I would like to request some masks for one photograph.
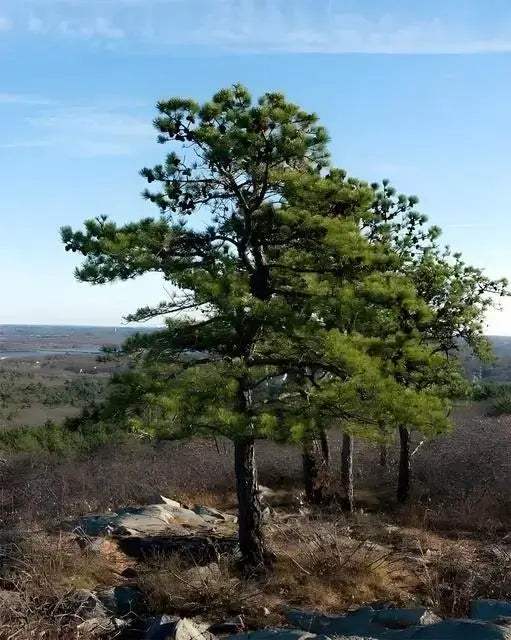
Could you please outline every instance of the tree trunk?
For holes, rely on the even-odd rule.
[[[314,439],[306,439],[302,445],[302,459],[303,475],[305,494],[307,501],[313,504],[318,504],[320,501],[320,497],[318,494],[318,479],[319,473],[317,456],[314,444]]]
[[[353,438],[350,434],[344,432],[343,436],[341,458],[341,476],[342,498],[341,504],[344,510],[352,513],[354,509],[354,495],[353,472],[353,449],[354,445]]]
[[[381,469],[386,471],[388,464],[388,445],[385,443],[381,443],[380,446],[380,461],[379,459]]]
[[[328,436],[324,427],[320,427],[320,435],[321,449],[324,461],[327,467],[329,466],[330,456],[330,452],[329,445]]]
[[[309,432],[304,437],[302,447],[303,482],[307,501],[313,504],[322,504],[327,498],[328,487],[330,483],[330,476],[328,466],[328,441],[325,433],[320,431],[319,439],[315,434]]]
[[[400,503],[405,503],[409,496],[411,476],[410,445],[410,434],[409,430],[403,427],[399,427],[400,449],[399,471],[397,491],[397,498]]]
[[[251,574],[260,572],[264,570],[266,557],[262,525],[262,513],[259,495],[255,454],[254,437],[245,437],[234,440],[235,468],[238,504],[238,516],[239,544],[244,568],[247,573]]]

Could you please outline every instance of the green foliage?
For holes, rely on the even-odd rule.
[[[78,428],[70,429],[69,424],[57,425],[48,421],[44,426],[32,427],[24,427],[0,430],[0,450],[5,454],[21,452],[32,453],[47,453],[68,454],[92,452],[103,444],[117,440],[121,441],[127,436],[120,430],[118,425],[95,421],[81,421]]]
[[[505,415],[511,415],[511,390],[507,389],[498,396],[497,397],[489,413],[490,415],[495,417]]]
[[[471,391],[462,370],[460,354],[469,352],[484,360],[492,358],[490,345],[484,334],[484,322],[487,309],[497,306],[497,298],[509,294],[506,280],[491,280],[479,269],[465,264],[460,253],[453,253],[450,248],[439,246],[440,231],[438,227],[427,227],[427,218],[415,209],[419,199],[398,194],[385,180],[382,185],[374,184],[373,216],[366,225],[366,231],[372,240],[379,243],[398,256],[397,272],[407,277],[427,310],[421,317],[411,315],[407,309],[397,317],[398,325],[390,328],[390,343],[392,347],[387,354],[393,373],[404,385],[422,389],[430,389],[437,395],[453,397],[470,397]],[[385,317],[384,330],[389,329],[388,321]],[[398,343],[393,337],[394,331],[396,337],[401,335]]]
[[[399,195],[386,183],[372,186],[328,165],[327,135],[314,114],[307,114],[278,94],[265,94],[255,103],[245,88],[237,85],[219,92],[205,105],[177,98],[158,103],[158,141],[172,147],[163,163],[140,172],[151,186],[143,195],[158,206],[161,216],[119,226],[105,217],[86,221],[84,230],[61,229],[65,249],[80,253],[85,259],[76,273],[79,280],[95,284],[130,279],[150,271],[158,271],[173,288],[169,301],[136,311],[129,320],[143,320],[166,314],[166,328],[158,333],[134,336],[125,343],[124,351],[139,358],[140,367],[116,377],[103,411],[104,419],[116,419],[137,432],[158,437],[179,437],[203,432],[220,433],[234,439],[247,436],[287,439],[324,422],[339,423],[368,437],[380,437],[400,424],[434,434],[448,427],[448,398],[465,394],[460,368],[453,354],[460,339],[466,341],[475,352],[483,355],[482,317],[496,294],[504,294],[505,282],[488,280],[481,271],[465,265],[460,256],[438,247],[439,229],[426,226],[426,217],[416,211],[417,198]]]
[[[47,384],[38,380],[35,373],[26,371],[20,372],[10,369],[0,369],[0,407],[5,408],[21,408],[30,406],[36,403],[52,406],[66,405],[79,406],[97,401],[103,394],[108,382],[106,379],[91,379],[90,377],[74,378],[63,383],[58,382]]]
[[[511,391],[511,383],[505,382],[481,381],[477,381],[472,384],[472,398],[476,401],[480,401],[503,396]]]
[[[141,171],[149,184],[159,184],[160,191],[144,193],[162,211],[159,220],[147,219],[120,227],[106,218],[86,221],[85,231],[61,230],[66,249],[79,252],[86,257],[76,276],[81,280],[96,283],[132,278],[148,271],[159,271],[175,288],[171,300],[137,312],[129,318],[139,320],[162,314],[169,315],[165,331],[129,339],[124,350],[142,356],[143,368],[117,379],[104,411],[120,416],[131,428],[157,437],[206,432],[221,433],[235,439],[246,435],[259,436],[288,423],[284,414],[290,414],[293,423],[323,414],[337,414],[340,420],[389,422],[392,410],[398,410],[398,385],[387,379],[378,350],[366,329],[375,310],[407,307],[409,314],[424,313],[412,287],[398,274],[390,282],[386,271],[396,258],[361,233],[361,224],[371,216],[372,188],[338,170],[325,171],[328,156],[325,133],[314,116],[285,101],[281,94],[266,94],[255,104],[242,86],[218,92],[205,106],[177,99],[159,103],[160,116],[155,121],[160,141],[174,145],[164,164]],[[197,160],[189,161],[177,152],[181,143],[194,150]],[[268,403],[267,389],[278,381],[278,399]],[[280,403],[287,387],[297,399],[294,403]],[[383,416],[374,416],[373,402],[388,409]],[[295,408],[306,400],[307,411]],[[380,396],[393,396],[385,403]]]

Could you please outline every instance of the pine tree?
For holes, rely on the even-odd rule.
[[[82,252],[86,259],[76,275],[82,281],[100,284],[118,279],[130,279],[150,271],[157,271],[178,290],[171,299],[154,308],[142,308],[128,318],[139,321],[162,315],[169,316],[165,332],[132,340],[127,349],[143,349],[150,364],[160,361],[166,365],[153,374],[157,390],[146,390],[144,401],[152,400],[159,407],[155,415],[165,415],[163,430],[167,432],[208,431],[225,434],[234,440],[239,516],[239,535],[241,552],[248,570],[259,570],[266,562],[254,451],[255,437],[265,424],[265,416],[257,416],[253,406],[254,395],[271,378],[260,345],[271,348],[271,331],[281,332],[287,322],[292,332],[293,319],[278,293],[278,278],[273,277],[269,244],[273,239],[275,248],[288,240],[281,233],[278,207],[283,176],[288,172],[317,174],[327,163],[326,132],[317,123],[317,118],[285,100],[280,93],[265,94],[255,105],[246,89],[238,85],[220,91],[202,106],[191,100],[176,98],[159,102],[156,123],[159,143],[171,143],[174,147],[163,164],[140,172],[149,184],[160,184],[159,191],[144,191],[144,197],[159,206],[161,217],[118,226],[103,216],[86,222],[84,232],[64,228],[61,235],[67,250]]]
[[[141,170],[142,176],[158,189],[143,194],[160,209],[160,217],[119,225],[105,217],[87,220],[84,231],[61,230],[66,250],[80,253],[85,259],[75,275],[82,281],[97,284],[134,278],[155,271],[174,287],[171,298],[154,307],[141,308],[127,319],[135,322],[166,315],[166,327],[159,332],[139,334],[127,341],[123,350],[139,357],[139,367],[118,377],[114,386],[111,405],[132,429],[154,437],[174,438],[202,434],[220,434],[233,440],[239,516],[239,545],[247,572],[260,571],[270,560],[264,541],[255,456],[255,439],[265,437],[293,439],[299,442],[325,424],[341,424],[370,436],[397,424],[446,425],[445,403],[427,391],[403,387],[386,370],[385,343],[371,321],[376,312],[392,318],[406,312],[414,317],[424,312],[412,286],[403,275],[390,273],[397,257],[386,246],[374,242],[360,229],[371,216],[374,194],[369,185],[328,168],[327,136],[314,114],[308,114],[276,93],[264,94],[255,104],[246,89],[237,85],[220,91],[204,105],[177,98],[159,102],[156,123],[159,142],[172,147],[163,164]]]
[[[406,332],[406,340],[402,340],[401,345],[393,344],[388,357],[394,377],[405,387],[431,391],[441,397],[456,397],[467,391],[467,385],[458,356],[459,351],[463,346],[483,360],[491,357],[490,342],[484,337],[484,323],[486,311],[497,305],[497,298],[508,294],[506,279],[492,280],[482,270],[465,264],[460,253],[453,253],[450,248],[441,246],[439,241],[441,232],[437,226],[427,226],[427,217],[417,211],[418,197],[399,194],[384,180],[382,185],[374,184],[375,198],[373,205],[374,216],[365,229],[373,242],[380,243],[395,255],[399,255],[398,270],[412,282],[419,297],[427,305],[429,313],[413,326],[413,319],[406,315],[401,315],[399,331]],[[412,425],[398,423],[400,449],[397,497],[400,503],[408,499],[411,482],[410,440]]]

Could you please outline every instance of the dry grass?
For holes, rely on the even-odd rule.
[[[268,526],[268,542],[277,557],[274,571],[262,579],[247,581],[241,577],[234,558],[225,556],[219,558],[219,562],[204,566],[194,565],[189,559],[178,557],[157,557],[150,560],[141,570],[137,582],[153,611],[172,611],[184,616],[205,616],[209,620],[219,620],[240,615],[248,628],[284,623],[283,613],[290,605],[327,611],[341,611],[353,605],[382,599],[400,604],[411,600],[410,590],[417,583],[405,558],[398,552],[369,542],[358,543],[347,535],[346,523],[321,522],[296,519],[292,524],[273,523]]]
[[[272,587],[285,596],[284,601],[289,604],[327,611],[342,611],[356,603],[370,602],[382,599],[399,603],[409,599],[414,580],[409,567],[401,554],[391,548],[385,547],[366,539],[358,540],[354,539],[346,522],[314,521],[302,524],[297,521],[286,525],[274,527],[271,543],[279,559]]]
[[[72,638],[71,632],[82,620],[64,605],[69,594],[79,589],[92,590],[118,584],[119,579],[114,566],[105,556],[81,550],[75,540],[68,536],[45,536],[39,535],[27,538],[20,542],[10,542],[2,546],[0,583],[2,587],[0,600],[7,604],[0,607],[0,638],[9,638],[13,640],[21,640],[25,638]]]
[[[233,558],[223,556],[209,569],[197,567],[186,557],[155,557],[139,565],[137,582],[153,611],[203,616],[211,621],[241,614],[248,627],[283,623],[282,610],[289,605],[326,611],[343,611],[351,606],[382,599],[398,604],[428,602],[440,615],[465,615],[471,597],[511,597],[511,552],[504,537],[511,529],[511,501],[508,487],[511,470],[511,418],[487,418],[485,409],[472,406],[457,409],[458,429],[451,434],[424,444],[413,458],[415,483],[413,500],[405,509],[397,509],[392,497],[395,481],[396,446],[389,448],[389,469],[379,469],[377,447],[357,442],[355,475],[358,501],[365,511],[345,520],[334,505],[310,515],[297,516],[298,495],[301,490],[301,451],[267,442],[257,445],[261,483],[280,491],[268,528],[269,543],[278,556],[274,573],[262,580],[245,582],[240,576]],[[25,541],[4,555],[0,575],[4,585],[19,595],[30,613],[25,622],[43,628],[52,620],[52,608],[70,589],[113,584],[120,579],[115,564],[102,557],[84,555],[71,539],[28,535],[28,531],[41,530],[71,516],[129,505],[146,503],[156,494],[168,495],[188,504],[204,504],[227,510],[235,507],[231,444],[223,440],[195,440],[155,446],[139,442],[101,449],[93,458],[55,459],[48,457],[17,456],[1,468],[0,514],[3,531]],[[332,469],[338,469],[340,433],[332,434]]]
[[[255,610],[254,603],[258,600],[261,593],[261,585],[244,580],[239,573],[234,557],[225,556],[219,557],[218,562],[203,566],[196,565],[188,558],[175,555],[171,556],[154,556],[141,569],[137,579],[137,586],[142,592],[152,612],[156,614],[162,611],[171,612],[184,617],[205,616],[210,620],[222,620],[237,615],[244,615]]]
[[[427,557],[423,556],[422,569],[419,573],[422,586],[423,599],[442,617],[464,617],[468,615],[471,600],[481,598],[511,599],[511,552],[503,547],[486,547],[474,544],[470,541],[462,541],[455,545],[445,544],[440,551]]]

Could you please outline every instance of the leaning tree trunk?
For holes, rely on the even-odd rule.
[[[409,430],[403,427],[399,427],[400,449],[399,470],[397,492],[397,498],[400,503],[405,503],[409,497],[409,493],[411,480],[410,438],[410,434]]]
[[[266,556],[262,525],[262,513],[260,501],[255,458],[255,448],[254,437],[245,437],[234,440],[235,466],[238,506],[238,516],[239,546],[245,571],[251,574],[260,572],[264,569]]]
[[[304,488],[307,501],[313,504],[320,504],[325,501],[328,484],[328,469],[327,462],[324,457],[323,443],[315,437],[306,437],[303,442],[302,447],[302,457]]]
[[[343,436],[341,456],[341,477],[342,499],[341,503],[344,510],[352,513],[354,509],[354,494],[353,471],[353,451],[354,443],[353,438],[349,433],[344,433]]]

